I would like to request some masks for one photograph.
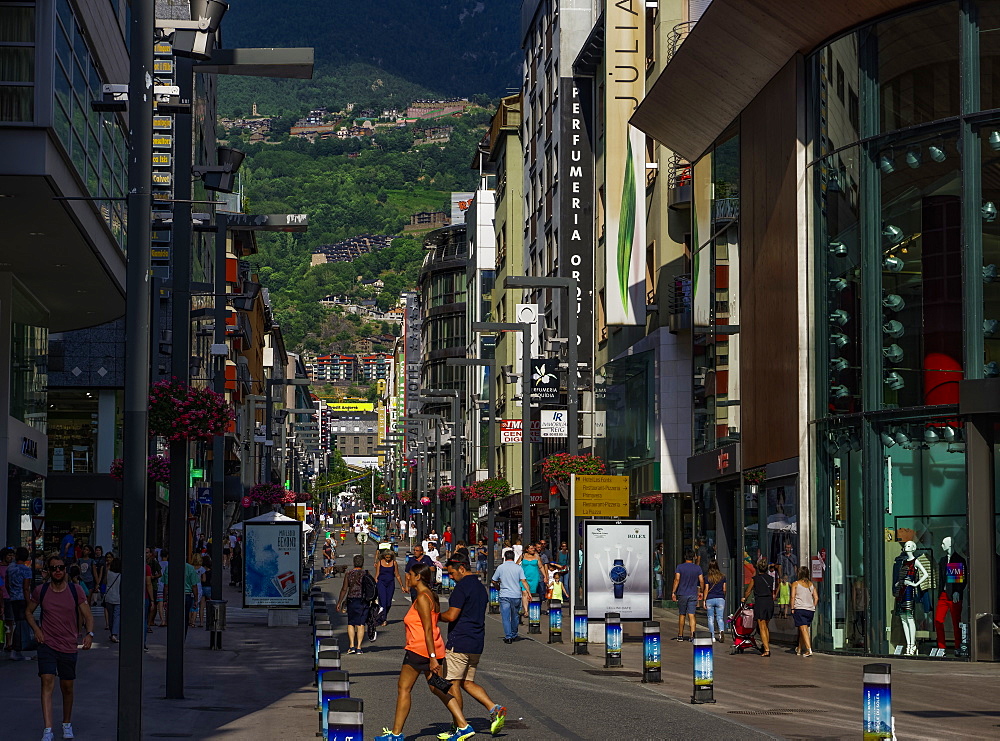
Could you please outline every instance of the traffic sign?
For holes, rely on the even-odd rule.
[[[212,489],[209,487],[199,487],[197,491],[197,498],[199,503],[205,505],[212,505]]]
[[[248,496],[244,496],[241,501],[241,504],[243,508],[248,508],[252,505],[252,501],[251,500]]]

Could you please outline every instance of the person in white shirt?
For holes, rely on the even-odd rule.
[[[440,583],[440,575],[444,567],[444,566],[440,561],[440,554],[434,541],[430,541],[429,545],[430,547],[424,550],[426,554],[434,563],[435,567],[435,583]]]

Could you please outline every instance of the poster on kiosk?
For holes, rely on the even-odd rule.
[[[622,620],[650,620],[652,616],[652,555],[651,522],[622,520],[586,520],[585,525],[585,580],[588,618],[602,620],[607,612],[618,613]]]
[[[270,521],[249,520],[244,522],[245,559],[244,564],[244,607],[295,608],[302,607],[300,577],[302,545],[302,522],[276,514]]]

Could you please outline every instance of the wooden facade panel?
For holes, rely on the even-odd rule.
[[[741,173],[740,266],[741,317],[740,322],[741,421],[742,457],[744,468],[796,457],[799,450],[798,427],[798,341],[797,250],[806,248],[797,244],[796,77],[800,57],[790,61],[746,108],[740,118]]]

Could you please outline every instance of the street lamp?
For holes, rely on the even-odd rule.
[[[441,527],[441,504],[439,491],[441,486],[441,431],[440,424],[443,424],[443,420],[439,415],[429,414],[414,414],[399,418],[403,425],[412,428],[416,428],[423,432],[425,423],[436,420],[439,424],[433,426],[435,437],[435,457],[434,526]],[[427,487],[427,470],[429,462],[425,462],[423,487]],[[430,446],[425,440],[424,445]]]
[[[507,276],[504,280],[504,288],[522,288],[526,289],[555,288],[567,291],[567,300],[564,307],[568,341],[567,354],[568,375],[567,380],[567,419],[568,427],[567,452],[571,455],[577,455],[579,440],[578,387],[578,362],[577,305],[579,298],[578,280],[574,278],[514,276]]]
[[[477,333],[520,332],[522,337],[522,458],[522,536],[524,544],[531,543],[530,493],[532,476],[531,471],[530,424],[531,335],[532,323],[472,322],[472,331]]]
[[[450,405],[452,424],[451,456],[452,466],[452,484],[454,488],[453,529],[456,534],[456,540],[465,540],[464,515],[462,495],[461,457],[459,449],[459,392],[455,390],[430,389],[423,391],[419,398],[422,402],[433,402],[445,398],[450,399]]]
[[[496,433],[495,420],[496,398],[496,374],[498,365],[495,358],[490,359],[447,358],[446,364],[451,366],[484,367],[489,368],[488,391],[488,413],[487,442],[488,446],[487,463],[487,477],[493,479],[496,475]],[[487,547],[487,569],[489,574],[493,574],[494,560],[495,504],[490,500],[487,504],[487,528],[488,532]]]

